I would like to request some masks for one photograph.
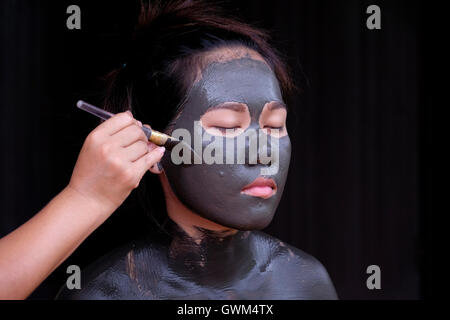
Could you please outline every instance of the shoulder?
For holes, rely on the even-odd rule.
[[[326,269],[318,259],[303,251],[274,237],[259,231],[252,231],[253,242],[261,244],[254,246],[260,249],[258,254],[267,256],[267,268],[271,270],[277,276],[277,281],[286,284],[286,291],[292,290],[292,296],[298,299],[337,299],[337,295],[334,286]]]
[[[85,268],[81,272],[81,289],[75,289],[69,290],[65,284],[60,290],[56,299],[81,300],[87,300],[150,299],[154,298],[151,292],[147,288],[152,285],[146,282],[154,281],[158,274],[158,270],[150,270],[151,265],[147,262],[152,260],[152,265],[160,265],[157,260],[164,260],[163,248],[162,244],[149,242],[146,240],[138,240],[129,243],[103,256]],[[148,272],[152,274],[150,278],[142,272]]]

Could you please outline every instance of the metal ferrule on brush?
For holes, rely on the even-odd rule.
[[[171,148],[173,145],[173,143],[167,143],[170,142],[174,142],[177,140],[176,139],[168,135],[155,130],[153,130],[145,126],[142,127],[142,128],[148,140],[154,143],[159,146],[163,146]]]
[[[152,133],[149,139],[149,141],[150,141],[160,146],[165,144],[169,138],[167,135],[156,131],[152,131]]]

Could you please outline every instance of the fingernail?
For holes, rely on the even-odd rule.
[[[142,124],[138,119],[137,123],[141,128],[142,126]]]
[[[131,116],[133,117],[133,115],[131,111],[129,110],[127,110],[126,113],[127,113]]]
[[[158,147],[158,152],[163,153],[164,153],[165,149],[165,147]]]

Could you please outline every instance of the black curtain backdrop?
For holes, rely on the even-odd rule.
[[[423,13],[425,6],[417,1],[324,1],[290,0],[269,2],[235,0],[225,5],[247,20],[272,31],[275,45],[285,54],[301,90],[294,103],[295,114],[289,114],[288,129],[293,145],[290,173],[283,197],[273,222],[265,231],[317,257],[327,268],[341,299],[416,299],[430,295],[430,273],[431,257],[424,244],[431,238],[426,194],[431,194],[422,182],[430,180],[426,174],[422,150],[428,142],[424,132],[430,99],[426,98],[424,55],[425,44]],[[86,136],[97,124],[96,119],[76,109],[75,103],[80,98],[95,103],[99,103],[99,78],[111,69],[124,63],[127,42],[135,21],[138,1],[19,1],[5,0],[0,3],[1,13],[1,137],[0,237],[6,235],[35,214],[68,183],[79,151]],[[67,277],[65,270],[70,263],[84,266],[142,231],[143,215],[128,201],[33,293],[30,299],[52,299]],[[381,6],[382,30],[368,30],[366,8],[372,4]],[[66,8],[73,3],[81,7],[81,30],[68,30]],[[381,267],[381,290],[368,290],[366,268],[373,263]]]

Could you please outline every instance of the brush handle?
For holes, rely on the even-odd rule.
[[[151,141],[152,131],[153,133],[152,129],[149,128],[145,126],[142,126],[142,131],[143,129],[145,136],[146,134],[147,139]]]
[[[114,116],[114,114],[94,106],[81,100],[80,99],[77,103],[77,107],[94,115],[104,120],[107,120],[113,116]]]
[[[92,105],[81,100],[80,99],[77,103],[77,107],[98,117],[104,120],[107,120],[116,114],[112,113]],[[148,128],[149,127],[142,126],[142,129],[148,140],[152,140],[150,138],[152,135],[152,129]]]

